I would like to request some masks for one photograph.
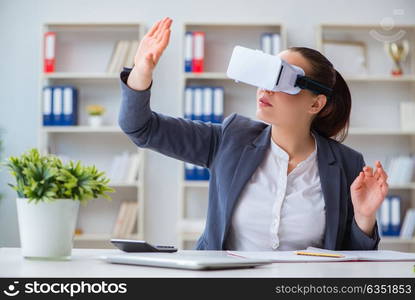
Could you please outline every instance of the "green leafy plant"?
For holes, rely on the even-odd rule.
[[[101,196],[109,200],[112,198],[106,193],[116,191],[108,186],[110,180],[106,177],[104,172],[99,172],[95,166],[84,166],[79,162],[70,161],[64,165],[59,158],[53,155],[41,155],[37,149],[32,149],[18,157],[10,157],[5,164],[16,180],[16,185],[9,184],[17,193],[20,198],[28,198],[30,202],[34,201],[36,203],[40,201],[50,202],[59,199],[73,199],[85,204],[91,199]]]

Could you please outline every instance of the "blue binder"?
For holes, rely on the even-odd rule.
[[[68,126],[72,126],[77,125],[77,93],[78,95],[76,88],[72,86],[64,86],[63,89],[63,100],[62,121],[62,125]]]
[[[53,105],[53,88],[48,86],[43,88],[43,100],[42,98],[43,104],[43,126],[51,126],[53,123],[52,117]]]
[[[193,50],[193,36],[192,32],[186,32],[185,35],[185,72],[192,72],[192,68]]]

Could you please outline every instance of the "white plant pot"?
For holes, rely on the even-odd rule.
[[[71,199],[58,199],[52,202],[39,202],[35,204],[34,202],[28,203],[28,199],[24,198],[17,198],[17,209],[22,255],[26,258],[65,260],[70,259],[73,245],[73,239],[79,208],[79,201],[75,201]]]
[[[98,127],[102,126],[103,120],[102,116],[89,116],[88,121],[89,119],[89,125],[92,127]]]

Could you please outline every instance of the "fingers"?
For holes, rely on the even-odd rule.
[[[155,35],[154,38],[158,41],[160,42],[164,35],[165,31],[169,29],[172,23],[172,19],[168,18],[165,18],[161,24],[159,29]]]
[[[363,172],[366,174],[364,175],[368,177],[372,177],[374,176],[373,171],[373,169],[369,166],[365,166],[364,168],[363,166]]]
[[[169,28],[164,34],[161,41],[161,45],[163,48],[163,49],[168,45],[170,37],[171,30]]]
[[[377,176],[376,176],[378,180],[382,180],[386,182],[386,181],[388,177],[381,164],[380,161],[377,161],[376,164],[376,170],[375,172]]]
[[[361,188],[364,182],[365,176],[364,172],[360,172],[358,176],[355,179],[351,186],[351,188],[357,190]]]
[[[155,23],[152,27],[147,34],[148,37],[152,37],[159,27],[159,26],[164,19],[162,20],[160,20]]]

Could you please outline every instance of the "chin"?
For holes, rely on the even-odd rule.
[[[262,109],[257,109],[256,112],[256,118],[259,120],[269,124],[273,122],[270,121],[272,120],[271,116],[266,116],[268,115],[261,110]]]

